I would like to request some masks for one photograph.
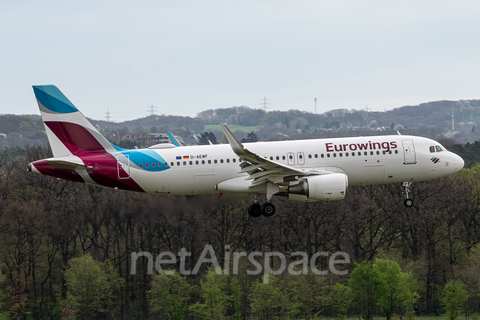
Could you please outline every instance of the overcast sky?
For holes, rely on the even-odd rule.
[[[0,2],[0,113],[39,114],[31,86],[37,84],[55,84],[88,118],[104,119],[108,108],[113,121],[121,121],[148,116],[147,107],[153,102],[158,114],[188,115],[194,116],[203,110],[244,105],[259,109],[262,97],[266,96],[273,110],[296,109],[313,112],[316,97],[318,113],[340,108],[381,110],[439,100],[480,99],[480,1],[408,0],[393,1],[377,0],[284,1],[280,0],[206,0],[64,1],[5,0]]]

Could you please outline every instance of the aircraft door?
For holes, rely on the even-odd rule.
[[[288,165],[294,165],[295,163],[295,156],[293,152],[288,152],[287,155],[287,161]]]
[[[404,164],[416,164],[416,157],[413,140],[402,140],[403,149],[404,155]]]
[[[303,152],[298,152],[297,155],[297,163],[300,165],[304,165],[305,161],[305,157]]]
[[[121,155],[116,156],[117,162],[117,167],[118,179],[129,179],[130,177],[130,168],[129,157],[123,154]]]

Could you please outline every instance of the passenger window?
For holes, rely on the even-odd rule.
[[[178,160],[177,165],[178,166],[180,166],[180,162]]]
[[[171,162],[171,166],[173,167],[174,166],[174,162]]]
[[[205,160],[202,160],[202,164],[205,164]]]
[[[315,158],[318,158],[318,154],[315,154]],[[322,156],[323,158],[323,155]]]
[[[395,154],[398,154],[398,150],[395,150]]]
[[[355,152],[352,152],[351,156],[352,154],[352,157],[355,156]]]
[[[327,157],[330,158],[330,154],[328,152]]]
[[[289,159],[292,160],[293,158],[292,154],[291,156],[290,154]]]
[[[155,167],[155,163],[152,163],[152,167],[154,168]],[[161,167],[161,164],[159,164],[159,167]]]
[[[345,156],[348,157],[349,155],[348,151],[347,153],[346,151]]]
[[[276,160],[279,160],[279,156],[276,156]]]
[[[230,163],[230,161],[227,157],[226,162],[229,163]]]
[[[273,156],[270,156],[270,160],[273,160]]]
[[[321,158],[324,158],[324,154],[321,154]],[[317,158],[317,157],[316,156],[316,158]]]
[[[192,165],[193,165],[193,161],[189,161],[189,164]],[[198,162],[198,161],[197,160],[197,162]]]
[[[368,155],[367,151],[365,151],[364,154],[366,157]]]
[[[224,162],[223,159],[220,159],[220,163],[223,163]]]
[[[302,159],[304,157],[301,155],[299,155],[299,159]]]
[[[139,164],[139,167],[142,168],[143,168],[143,164]]]
[[[379,155],[381,153],[378,151],[376,151],[376,154]]]
[[[198,165],[199,163],[198,159],[197,161],[196,159],[195,164]]]
[[[342,157],[343,156],[342,153],[339,153],[339,157]]]
[[[430,146],[429,148],[431,153],[434,153],[435,151],[435,147],[434,146]]]
[[[183,161],[183,165],[187,165],[186,161]]]
[[[371,150],[370,155],[373,155],[375,153],[372,151]]]
[[[235,163],[236,161],[235,157],[234,159],[233,157],[232,162]]]
[[[216,160],[215,158],[214,163],[217,164],[217,159]]]
[[[389,154],[392,154],[392,151],[390,149]]]
[[[361,156],[361,152],[358,152],[358,156]]]
[[[146,168],[149,168],[149,164],[147,163],[145,164]]]
[[[285,156],[282,156],[282,160],[285,160]]]
[[[312,157],[312,155],[310,154],[308,156],[310,160]]]
[[[208,164],[211,164],[211,160],[208,160]]]
[[[336,153],[333,153],[333,157],[336,157]]]

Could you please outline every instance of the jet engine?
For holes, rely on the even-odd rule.
[[[345,198],[348,186],[348,179],[347,175],[340,173],[332,173],[323,175],[311,176],[307,177],[298,184],[290,186],[289,185],[288,192],[294,194],[303,195],[312,200],[340,200]]]

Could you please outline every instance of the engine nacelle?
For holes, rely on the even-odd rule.
[[[348,179],[347,175],[339,173],[334,173],[330,174],[305,177],[307,178],[298,184],[289,187],[288,192],[294,194],[304,195],[313,200],[340,200],[345,198],[348,186]]]

